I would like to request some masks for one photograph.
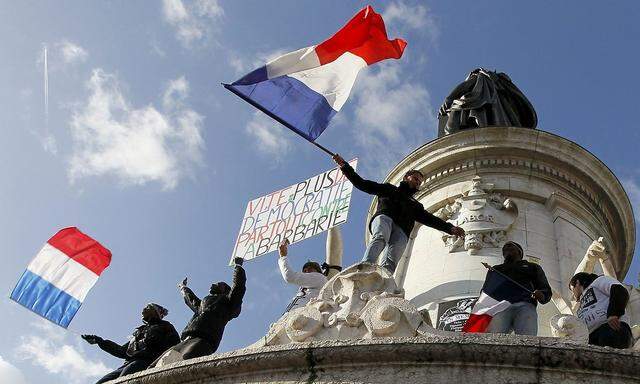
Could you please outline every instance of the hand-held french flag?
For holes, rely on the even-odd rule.
[[[54,323],[66,328],[80,307],[90,289],[91,289],[104,269],[111,263],[111,252],[93,239],[74,227],[69,227],[61,230],[50,239],[31,262],[13,290],[10,298],[20,304]]]
[[[341,109],[348,97],[359,71],[369,65],[387,59],[397,59],[401,57],[407,43],[400,39],[388,40],[383,18],[368,6],[355,15],[346,25],[330,38],[318,45],[300,49],[281,56],[248,74],[231,84],[223,84],[226,88],[290,129],[312,142],[324,131],[332,117]]]
[[[532,294],[518,284],[507,278],[499,272],[491,268],[487,273],[486,278],[479,297],[472,309],[470,316],[463,327],[462,332],[477,333],[481,333],[485,332],[494,316],[500,312],[504,311],[513,303],[526,300]]]

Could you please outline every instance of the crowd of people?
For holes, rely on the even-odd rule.
[[[188,287],[186,278],[177,286],[186,304],[194,313],[180,336],[172,324],[163,319],[169,311],[156,303],[149,304],[142,309],[143,324],[135,329],[129,341],[121,345],[94,335],[82,335],[89,344],[96,344],[107,353],[124,360],[123,365],[96,382],[101,383],[155,366],[162,359],[183,360],[212,354],[218,349],[226,323],[240,315],[243,297],[246,291],[246,278],[242,258],[236,258],[232,286],[220,281],[212,285],[207,296],[201,299]],[[416,222],[455,236],[465,236],[465,230],[430,214],[414,197],[425,177],[417,169],[407,172],[398,186],[362,179],[342,157],[335,155],[333,159],[355,188],[378,197],[377,209],[368,225],[371,237],[361,262],[377,263],[393,274],[404,252],[410,234]],[[631,347],[634,340],[624,311],[630,295],[619,281],[610,277],[581,272],[570,279],[569,287],[579,305],[576,315],[585,322],[589,331],[589,344],[625,349]],[[492,268],[530,293],[493,317],[487,331],[494,333],[513,333],[521,335],[538,335],[537,304],[546,304],[551,300],[552,292],[544,272],[540,266],[524,259],[523,247],[509,240],[501,249],[505,262]],[[305,306],[307,302],[316,296],[327,281],[330,269],[340,267],[309,261],[304,264],[301,272],[292,270],[288,261],[288,239],[280,243],[278,265],[285,282],[298,286],[298,292],[284,312]]]

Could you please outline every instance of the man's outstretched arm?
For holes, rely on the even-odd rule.
[[[242,300],[244,295],[246,291],[246,275],[245,271],[242,267],[242,258],[236,258],[235,263],[232,286],[228,296],[232,311],[231,316],[233,318],[239,316],[241,310]]]
[[[340,155],[336,154],[333,159],[338,165],[345,176],[353,185],[356,188],[366,193],[382,197],[388,195],[393,192],[388,185],[379,183],[369,180],[364,179],[359,175],[355,171]]]
[[[182,295],[186,305],[191,309],[194,313],[198,311],[200,306],[201,300],[197,296],[191,289],[187,287],[187,277],[178,285],[178,287]]]
[[[461,227],[457,227],[450,223],[439,218],[423,209],[421,209],[416,217],[416,221],[422,224],[449,234],[459,236],[464,236],[464,231]]]
[[[122,345],[120,345],[110,340],[107,340],[95,335],[82,335],[81,337],[90,344],[97,344],[99,348],[115,357],[125,359],[128,357],[126,354],[128,347],[129,342]]]

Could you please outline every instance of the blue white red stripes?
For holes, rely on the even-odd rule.
[[[527,299],[529,295],[525,290],[499,273],[493,270],[489,270],[479,297],[472,309],[470,316],[463,327],[462,332],[479,333],[485,332],[494,316],[500,312],[504,311],[512,304]]]
[[[324,130],[333,116],[342,108],[349,95],[359,71],[367,66],[382,60],[393,58],[399,59],[402,55],[407,42],[400,39],[388,40],[382,17],[374,11],[372,7],[368,6],[359,12],[340,30],[332,37],[320,44],[300,49],[281,56],[246,75],[232,84],[225,87],[281,123],[310,140],[315,140]]]
[[[47,242],[28,266],[11,294],[11,299],[53,322],[66,328],[102,272],[109,264],[111,260],[111,252],[75,227],[70,227],[60,231]]]

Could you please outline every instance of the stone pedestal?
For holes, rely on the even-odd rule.
[[[147,370],[112,382],[134,384],[179,384],[276,383],[421,383],[447,384],[463,382],[467,384],[548,383],[578,384],[627,383],[639,383],[640,353],[629,351],[617,351],[606,348],[596,348],[561,342],[557,339],[500,335],[454,335],[450,337],[387,338],[371,340],[329,341],[293,344],[242,350],[190,360],[164,367]]]
[[[390,173],[385,181],[398,184],[407,170],[416,169],[421,170],[427,179],[416,197],[430,211],[464,228],[468,232],[464,239],[450,237],[430,228],[418,227],[413,232],[402,263],[397,269],[395,279],[413,304],[428,313],[434,326],[454,331],[461,323],[460,318],[480,291],[486,272],[481,263],[502,264],[501,248],[505,241],[511,240],[523,245],[526,259],[542,266],[554,291],[554,303],[539,307],[539,335],[550,336],[549,319],[570,304],[571,296],[567,284],[591,242],[602,235],[618,277],[623,278],[630,265],[635,245],[635,224],[629,199],[615,175],[591,153],[571,141],[540,130],[495,127],[469,130],[446,136],[423,145],[400,162]],[[375,199],[367,221],[375,210]]]

